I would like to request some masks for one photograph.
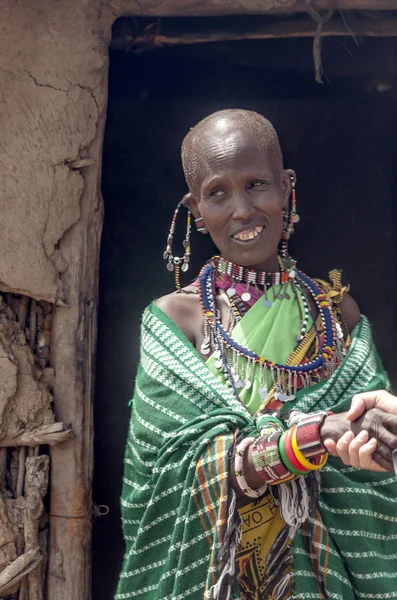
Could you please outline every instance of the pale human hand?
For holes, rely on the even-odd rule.
[[[367,470],[379,472],[385,472],[389,470],[378,464],[373,457],[378,445],[376,438],[369,439],[369,435],[368,431],[362,431],[356,436],[352,431],[348,431],[336,442],[330,439],[325,440],[324,444],[330,454],[341,459],[345,465]]]
[[[397,418],[392,414],[377,407],[364,409],[361,415],[362,404],[354,421],[348,418],[349,412],[327,418],[322,429],[324,444],[330,454],[337,456],[347,465],[373,471],[393,471],[393,457],[392,452],[397,449]],[[350,424],[344,429],[339,426],[344,424]],[[396,402],[394,398],[393,410]],[[357,414],[352,411],[353,417]]]
[[[353,421],[357,419],[367,410],[374,408],[378,408],[386,412],[397,416],[397,397],[384,390],[379,390],[371,392],[367,392],[355,395],[352,400],[351,406],[346,416],[348,420]]]

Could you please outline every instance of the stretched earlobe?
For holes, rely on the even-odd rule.
[[[207,234],[208,232],[203,219],[200,214],[198,208],[198,203],[196,199],[190,191],[183,198],[181,202],[182,204],[190,209],[194,218],[197,231],[203,234]]]
[[[185,203],[185,196],[178,204],[175,209],[167,239],[166,248],[163,254],[163,258],[167,263],[167,269],[172,272],[174,272],[176,289],[178,290],[181,288],[180,277],[180,271],[186,272],[188,270],[191,254],[190,236],[191,226],[191,211],[189,205]],[[183,242],[183,247],[185,251],[183,257],[174,256],[172,249],[177,217],[182,206],[184,206],[187,210],[186,232],[184,241]]]
[[[283,182],[285,198],[285,207],[283,210],[283,234],[281,248],[282,257],[289,257],[288,244],[289,240],[294,231],[295,224],[299,222],[300,218],[297,212],[296,195],[296,176],[295,171],[289,169],[283,172]],[[291,206],[289,209],[289,203],[291,197]]]
[[[185,194],[182,199],[180,203],[181,204],[187,208],[189,208],[193,215],[192,204],[194,205],[197,203],[196,202],[192,194],[190,192],[186,194]]]
[[[289,201],[293,188],[296,184],[297,179],[295,171],[291,169],[286,169],[283,174],[283,190],[285,205],[286,206],[288,205]]]

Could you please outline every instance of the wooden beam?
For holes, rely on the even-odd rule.
[[[283,14],[304,13],[311,9],[322,11],[329,10],[331,3],[334,10],[397,10],[397,0],[333,0],[332,3],[328,0],[199,0],[155,0],[102,0],[103,5],[108,5],[115,17],[126,16],[143,16],[147,17],[164,16],[202,16],[240,15],[277,14]]]
[[[74,439],[51,447],[50,514],[50,531],[47,597],[52,600],[91,600],[91,536],[92,514],[94,358],[96,349],[96,330],[98,295],[99,249],[103,215],[99,173],[96,167],[100,162],[105,116],[102,111],[97,127],[95,140],[89,148],[96,165],[83,169],[85,186],[81,199],[81,218],[63,237],[60,243],[61,252],[69,266],[62,276],[67,295],[67,308],[57,306],[53,325],[51,355],[56,374],[54,390],[54,406],[57,417],[63,422],[71,425],[76,435]]]
[[[127,29],[118,37],[113,38],[110,46],[116,49],[132,49],[149,50],[157,47],[251,40],[279,38],[291,38],[314,37],[317,32],[317,23],[312,19],[303,19],[273,20],[268,23],[263,22],[256,25],[246,25],[235,28],[227,27],[217,28],[210,25],[201,30],[181,27],[177,29],[163,21],[157,26],[155,22],[146,27],[142,32],[134,36],[134,32]],[[320,36],[353,36],[392,37],[397,36],[397,17],[382,19],[366,19],[355,17],[350,14],[345,18],[337,17],[323,24]]]

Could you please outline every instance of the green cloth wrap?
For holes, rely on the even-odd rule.
[[[208,368],[190,343],[172,321],[152,303],[143,315],[141,343],[141,360],[138,371],[125,457],[125,470],[122,497],[123,530],[126,542],[126,554],[115,600],[134,598],[141,600],[200,600],[211,597],[209,591],[221,574],[220,549],[225,547],[226,520],[233,495],[229,490],[229,450],[237,428],[245,435],[258,435],[256,420]],[[296,598],[397,598],[397,479],[390,474],[362,472],[344,466],[335,458],[323,469],[320,502],[321,520],[313,519],[296,536],[294,542],[294,572]],[[374,348],[368,321],[363,317],[354,332],[352,345],[348,357],[330,380],[299,392],[293,404],[306,413],[329,409],[337,412],[347,410],[354,393],[388,387],[388,381]],[[325,548],[329,551],[324,564]]]

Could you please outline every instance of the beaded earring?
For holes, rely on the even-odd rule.
[[[174,212],[168,236],[166,249],[163,255],[163,259],[167,261],[167,268],[170,272],[174,272],[176,290],[181,289],[180,278],[180,270],[186,272],[189,267],[191,252],[190,240],[191,222],[191,212],[189,208],[187,208],[187,222],[186,233],[183,245],[185,252],[182,257],[174,256],[172,252],[173,239],[175,231],[177,217],[180,210],[181,206],[185,206],[182,200],[177,206]]]
[[[291,195],[291,208],[290,212],[288,208],[283,210],[283,232],[281,248],[281,253],[283,257],[289,257],[288,247],[288,243],[291,236],[295,232],[294,225],[300,221],[300,217],[297,212],[296,191],[296,186],[295,177],[291,175],[291,184],[292,188]]]

